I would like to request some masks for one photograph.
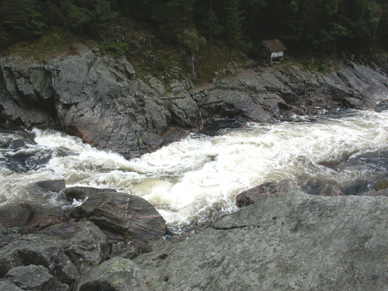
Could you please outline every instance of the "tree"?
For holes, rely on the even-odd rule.
[[[176,36],[182,33],[185,29],[189,29],[194,27],[193,20],[193,12],[194,4],[196,0],[166,0],[162,1],[158,0],[145,0],[144,3],[150,9],[151,13],[151,18],[155,23],[158,29],[161,36],[166,40],[172,42],[176,41]]]
[[[179,41],[184,47],[187,53],[188,59],[189,64],[191,68],[192,79],[195,80],[196,78],[196,70],[195,72],[196,65],[198,61],[198,54],[200,50],[201,47],[206,44],[206,41],[204,37],[198,35],[197,31],[194,29],[185,29],[182,33],[178,35],[178,39]]]
[[[213,36],[216,35],[220,34],[222,31],[222,27],[223,26],[219,25],[217,16],[214,10],[213,9],[212,0],[209,0],[209,10],[207,14],[207,16],[203,23],[205,26],[207,30],[208,34],[208,54],[207,65],[209,69],[210,60],[211,50],[213,43]]]
[[[2,0],[0,3],[0,17],[3,28],[9,36],[13,36],[13,38],[17,40],[20,38],[30,38],[40,36],[42,35],[46,27],[46,25],[43,19],[42,15],[37,8],[36,1],[32,0],[22,0],[18,1]]]
[[[4,29],[1,23],[0,24],[0,49],[2,49],[8,46],[9,44],[9,36],[8,34]]]
[[[93,23],[95,19],[95,16],[93,12],[87,8],[80,7],[75,4],[70,0],[66,0],[62,5],[62,9],[63,8],[66,14],[66,20],[65,25],[73,31],[82,35],[85,35],[85,32],[90,32]]]
[[[243,26],[243,30],[245,34],[249,36],[254,40],[259,41],[262,34],[269,28],[267,25],[263,25],[259,20],[261,20],[263,16],[263,8],[267,7],[267,3],[266,0],[245,0],[240,2],[240,7],[244,21],[242,22]]]
[[[241,13],[238,8],[239,8],[239,0],[227,0],[226,5],[226,26],[228,43],[229,51],[229,55],[228,59],[231,60],[232,56],[232,52],[240,43],[243,34],[242,27],[242,21],[245,18],[241,17]]]
[[[100,0],[96,0],[95,7],[95,14],[97,22],[99,26],[104,26],[109,23],[110,23],[118,17],[118,12],[113,10],[112,7],[112,3],[114,6],[115,2],[116,1]]]

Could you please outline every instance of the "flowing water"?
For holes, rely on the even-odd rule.
[[[12,131],[1,131],[0,140],[0,173],[2,184],[0,191],[0,204],[16,201],[34,201],[40,203],[59,204],[64,203],[53,194],[40,192],[35,186],[36,181],[55,179],[65,179],[67,187],[78,185],[105,188],[113,188],[119,191],[141,196],[151,202],[166,220],[171,230],[178,231],[205,222],[222,213],[236,211],[235,195],[242,191],[265,182],[277,182],[286,178],[293,179],[303,188],[311,193],[319,193],[321,185],[328,182],[337,185],[347,194],[357,194],[371,189],[374,182],[386,176],[388,165],[388,112],[350,111],[340,117],[330,116],[317,117],[314,122],[285,122],[274,124],[247,123],[239,128],[223,130],[220,134],[214,136],[194,134],[183,140],[164,147],[157,151],[132,160],[126,160],[118,154],[97,150],[83,143],[79,138],[73,137],[51,130],[41,130],[35,129],[30,132]]]

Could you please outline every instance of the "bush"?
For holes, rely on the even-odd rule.
[[[99,47],[101,52],[103,55],[108,54],[110,54],[112,57],[117,58],[127,53],[128,51],[128,45],[129,44],[125,43],[110,41],[103,41],[105,42],[101,43]]]

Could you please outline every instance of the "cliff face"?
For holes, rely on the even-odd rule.
[[[221,80],[207,89],[190,89],[190,81],[173,81],[167,89],[158,79],[151,77],[139,78],[133,67],[125,58],[115,59],[108,56],[100,56],[98,51],[90,49],[83,45],[76,45],[74,54],[46,60],[42,63],[17,57],[0,59],[0,119],[4,122],[16,122],[28,127],[49,124],[61,127],[67,133],[79,136],[86,142],[100,149],[107,149],[120,153],[129,158],[158,148],[185,135],[191,130],[199,129],[208,118],[215,116],[242,117],[252,121],[265,122],[273,122],[294,114],[315,114],[318,110],[336,107],[347,107],[363,109],[374,109],[379,102],[388,99],[388,79],[382,71],[359,65],[344,66],[335,71],[324,74],[302,70],[298,67],[289,65],[256,73],[252,73],[245,77],[235,77]]]
[[[179,108],[173,104],[167,104],[159,98],[161,91],[165,90],[161,84],[154,80],[145,81],[137,77],[133,67],[125,58],[115,60],[107,56],[101,57],[88,48],[82,45],[77,45],[75,54],[45,61],[43,65],[30,60],[12,59],[1,59],[0,64],[0,101],[1,117],[9,121],[15,121],[27,126],[32,126],[52,123],[63,128],[65,132],[82,137],[84,141],[101,149],[106,149],[121,153],[127,157],[131,157],[157,148],[169,141],[172,135],[181,134],[183,127],[197,127],[201,120],[198,109],[194,101],[188,98],[185,104],[181,102]],[[188,119],[178,119],[179,110],[192,113]],[[176,88],[186,92],[182,83],[176,82]],[[179,128],[171,129],[175,125],[181,126]]]

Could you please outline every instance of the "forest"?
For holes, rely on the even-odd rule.
[[[279,38],[293,51],[306,54],[325,55],[338,55],[342,53],[366,54],[377,49],[384,51],[388,44],[388,1],[383,0],[217,0],[46,0],[0,0],[0,48],[4,48],[16,42],[37,39],[52,27],[61,27],[74,34],[86,38],[98,40],[100,30],[115,24],[118,19],[127,18],[133,19],[147,25],[162,41],[173,44],[184,44],[193,47],[201,41],[206,42],[209,47],[220,42],[230,50],[238,49],[248,51],[254,47],[263,39]]]

